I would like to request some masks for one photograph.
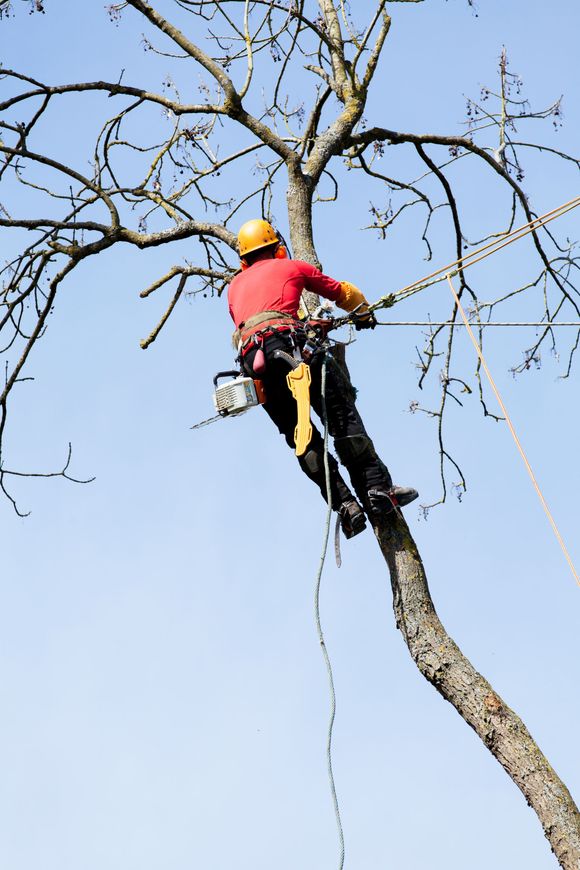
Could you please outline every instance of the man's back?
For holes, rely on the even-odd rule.
[[[335,302],[342,290],[339,282],[325,275],[308,263],[298,260],[271,258],[257,261],[249,268],[237,275],[231,283],[228,294],[229,310],[236,327],[260,312],[274,310],[296,317],[300,303],[301,294],[304,288]]]

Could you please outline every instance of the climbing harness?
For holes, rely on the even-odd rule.
[[[232,338],[232,343],[237,352],[240,359],[257,344],[262,345],[264,338],[276,332],[283,332],[287,331],[294,333],[301,324],[292,315],[274,310],[266,310],[244,321],[234,332]]]

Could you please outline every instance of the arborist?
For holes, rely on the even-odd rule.
[[[374,328],[376,321],[362,292],[352,284],[335,280],[304,261],[289,259],[280,237],[271,224],[256,218],[245,223],[239,231],[238,240],[242,271],[233,278],[228,291],[229,310],[236,327],[234,338],[242,368],[247,375],[262,381],[265,393],[264,408],[290,446],[294,448],[294,437],[297,424],[297,404],[287,384],[288,360],[302,357],[306,341],[305,325],[298,315],[303,289],[333,301],[348,312],[357,311],[357,328]],[[348,539],[363,531],[366,525],[365,511],[373,520],[419,497],[415,489],[393,485],[390,473],[376,453],[355,405],[353,389],[337,362],[329,355],[327,366],[325,396],[326,417],[337,455],[347,469],[358,500],[344,481],[334,457],[329,455],[331,507],[338,512],[343,532]],[[319,487],[323,497],[327,496],[323,437],[313,426],[311,439],[305,452],[298,460],[303,471]],[[318,416],[322,418],[321,373],[325,350],[320,350],[309,359],[311,385],[310,401]]]

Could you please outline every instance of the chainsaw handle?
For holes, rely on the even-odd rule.
[[[237,370],[229,370],[227,371],[218,372],[214,377],[213,380],[214,387],[218,388],[217,387],[217,383],[219,379],[223,377],[230,376],[239,377],[241,373]]]

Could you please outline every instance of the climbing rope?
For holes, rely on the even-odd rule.
[[[322,550],[315,585],[314,601],[316,628],[327,672],[330,691],[330,714],[326,748],[327,766],[331,792],[338,831],[340,851],[339,856],[339,870],[343,870],[345,857],[345,843],[340,810],[334,777],[332,759],[332,742],[334,722],[336,713],[336,698],[332,668],[330,659],[325,642],[320,613],[320,595],[322,575],[327,551],[331,524],[332,507],[330,473],[328,458],[328,423],[326,411],[326,378],[327,356],[325,351],[322,364],[321,379],[321,402],[324,426],[324,463],[327,499],[327,508]]]
[[[483,322],[477,321],[475,324],[477,328],[496,327],[543,327],[547,328],[560,327],[573,327],[580,328],[580,321],[573,321],[567,322],[555,321],[515,322],[503,322],[491,321]],[[377,326],[400,326],[451,327],[463,327],[465,324],[452,321],[436,322],[430,321],[377,321]]]
[[[545,512],[551,525],[558,542],[562,550],[577,584],[580,585],[580,578],[553,517],[548,507],[542,492],[538,484],[530,464],[516,432],[508,412],[495,383],[488,367],[481,347],[477,341],[451,279],[451,273],[446,276],[452,294],[464,324],[494,393],[503,413],[517,448],[521,456]]]
[[[513,230],[501,238],[488,243],[463,257],[459,258],[443,267],[395,292],[383,295],[376,302],[369,305],[369,311],[392,307],[395,303],[407,298],[424,289],[444,281],[449,273],[453,277],[462,271],[490,256],[507,246],[562,216],[580,205],[580,196],[576,196],[568,202],[540,216]],[[340,318],[340,321],[348,322],[348,318]]]

